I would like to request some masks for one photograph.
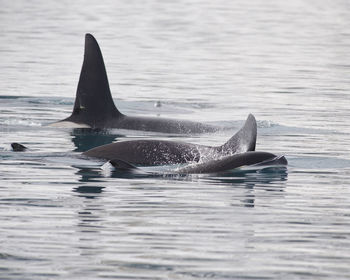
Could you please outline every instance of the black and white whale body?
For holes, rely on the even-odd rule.
[[[266,152],[254,151],[242,153],[228,156],[217,159],[210,160],[205,162],[186,166],[175,171],[176,173],[183,174],[192,174],[213,173],[217,173],[226,172],[238,168],[246,166],[254,166],[287,165],[287,159],[283,156],[278,156],[271,153]]]
[[[282,166],[287,165],[287,161],[284,156],[277,156],[271,153],[255,151],[257,132],[257,128],[255,119],[253,115],[249,115],[243,127],[223,145],[216,147],[198,145],[182,142],[155,140],[139,140],[118,142],[97,147],[83,153],[84,156],[108,160],[118,170],[127,171],[138,169],[135,165],[149,166],[156,165],[189,164],[188,165],[165,173],[174,174],[192,174],[229,172],[234,169],[246,166]],[[26,149],[23,145],[16,143],[11,144],[14,151],[22,151]]]
[[[170,173],[179,174],[214,174],[232,171],[234,169],[235,169],[247,166],[259,167],[262,166],[284,166],[288,164],[287,159],[283,156],[278,156],[271,153],[266,152],[254,151],[249,152],[241,153],[223,157],[218,159],[214,159],[201,163],[197,163],[193,164],[170,171]],[[113,159],[109,161],[117,170],[124,171],[129,171],[138,169],[138,167],[128,162],[118,159]]]
[[[257,124],[254,116],[250,114],[242,128],[224,144],[217,147],[213,147],[181,142],[158,140],[139,140],[118,142],[94,148],[83,153],[85,156],[108,160],[118,171],[129,171],[139,169],[135,165],[149,166],[154,165],[168,165],[189,163],[187,166],[172,170],[168,173],[181,174],[190,174],[217,173],[228,172],[234,169],[246,166],[282,166],[287,165],[287,159],[283,156],[279,156],[266,152],[256,152]]]
[[[80,75],[73,112],[71,116],[61,121],[51,124],[51,126],[63,126],[101,128],[99,129],[110,128],[115,128],[158,132],[182,134],[201,133],[214,132],[220,129],[217,127],[197,122],[182,120],[160,118],[128,116],[121,113],[116,107],[113,101],[102,54],[95,38],[90,34],[86,34],[85,39],[85,48],[84,59]]]
[[[138,140],[117,142],[97,147],[83,153],[85,156],[108,160],[119,159],[131,164],[142,165],[153,165],[174,164],[203,161],[207,159],[212,159],[255,150],[257,131],[257,124],[254,116],[250,114],[247,119],[243,127],[223,145],[216,147],[205,146],[188,143],[162,140]]]

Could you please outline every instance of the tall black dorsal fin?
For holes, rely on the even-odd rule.
[[[257,125],[255,117],[251,114],[249,114],[247,119],[245,123],[242,128],[225,143],[221,146],[217,147],[218,151],[219,151],[224,155],[231,155],[236,153],[240,153],[250,151],[255,151],[257,135]]]
[[[108,120],[115,118],[121,115],[115,106],[111,94],[106,71],[102,54],[95,38],[90,34],[85,34],[85,46],[84,59],[80,75],[73,112],[71,116],[64,121],[72,121],[78,123],[88,124],[92,127],[105,127]]]

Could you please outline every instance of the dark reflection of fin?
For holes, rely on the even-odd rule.
[[[81,177],[81,179],[79,179],[79,182],[104,182],[103,176],[102,178],[99,168],[90,168],[88,167],[84,168],[78,167],[79,169],[76,173],[76,175],[80,175]]]
[[[101,174],[98,169],[90,168],[83,168],[75,167],[79,169],[76,173],[76,174],[81,176],[81,179],[78,180],[83,183],[92,182],[96,183],[104,181],[101,179]],[[82,185],[73,189],[73,192],[78,192],[80,197],[81,196],[89,199],[93,199],[103,192],[104,187],[87,185]]]
[[[249,194],[251,195],[246,195],[246,198],[241,201],[243,203],[244,207],[250,208],[254,208],[255,206],[255,195],[253,194]]]
[[[86,128],[77,128],[72,130],[71,134],[72,138],[72,142],[74,143],[75,147],[75,152],[83,152],[99,146],[112,143],[116,138],[123,137],[123,135],[117,134],[113,134],[106,130]]]
[[[73,191],[78,193],[81,195],[78,195],[86,198],[91,199],[92,199],[96,198],[97,194],[101,194],[103,191],[104,187],[94,186],[80,186],[75,188],[74,187]]]

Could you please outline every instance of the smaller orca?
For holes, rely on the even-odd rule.
[[[250,151],[248,152],[227,156],[217,159],[210,160],[202,163],[191,164],[187,166],[171,171],[171,173],[178,174],[215,174],[219,173],[228,172],[234,169],[246,166],[251,166],[255,167],[264,166],[284,166],[288,164],[287,159],[283,156],[277,156],[271,153],[265,152]],[[131,171],[139,168],[127,162],[119,159],[114,159],[109,161],[112,166],[118,170],[123,171]]]
[[[220,146],[213,147],[188,143],[162,140],[137,140],[117,142],[97,147],[82,153],[85,156],[108,160],[119,159],[127,162],[131,164],[142,165],[153,165],[174,164],[203,161],[207,159],[219,158],[225,156],[248,151],[255,151],[257,132],[257,124],[254,116],[250,113],[243,127],[224,144]]]
[[[238,168],[246,166],[257,166],[280,165],[287,165],[287,159],[283,156],[277,156],[271,153],[266,152],[254,151],[250,151],[244,153],[236,154],[228,156],[218,159],[211,160],[206,162],[189,165],[180,169],[176,170],[177,173],[182,174],[190,174],[213,173],[217,173],[226,172]]]
[[[115,128],[148,131],[170,133],[180,134],[205,133],[218,131],[219,127],[192,121],[150,117],[127,116],[121,113],[116,107],[113,101],[102,54],[96,39],[90,34],[85,34],[85,48],[84,59],[80,75],[73,112],[70,117],[55,123],[50,124],[50,126],[86,127],[103,129],[108,128]]]

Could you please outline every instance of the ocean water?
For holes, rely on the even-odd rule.
[[[248,1],[163,1],[159,0],[139,1],[6,1],[0,1],[0,279],[339,279],[350,279],[350,124],[350,3],[342,0]],[[285,155],[289,162],[287,169],[237,171],[226,175],[196,175],[188,176],[132,175],[113,171],[101,163],[80,159],[77,155],[91,147],[126,139],[170,139],[210,145],[220,145],[234,134],[250,112],[258,119],[257,150]],[[194,120],[227,126],[227,130],[218,133],[199,135],[172,135],[122,130],[94,131],[83,129],[51,128],[47,124],[65,118],[71,113],[83,57],[84,35],[91,32],[98,41],[104,56],[112,93],[117,106],[124,114],[154,116]],[[28,151],[15,153],[9,148],[12,141],[28,145]],[[159,101],[162,107],[153,106]]]

